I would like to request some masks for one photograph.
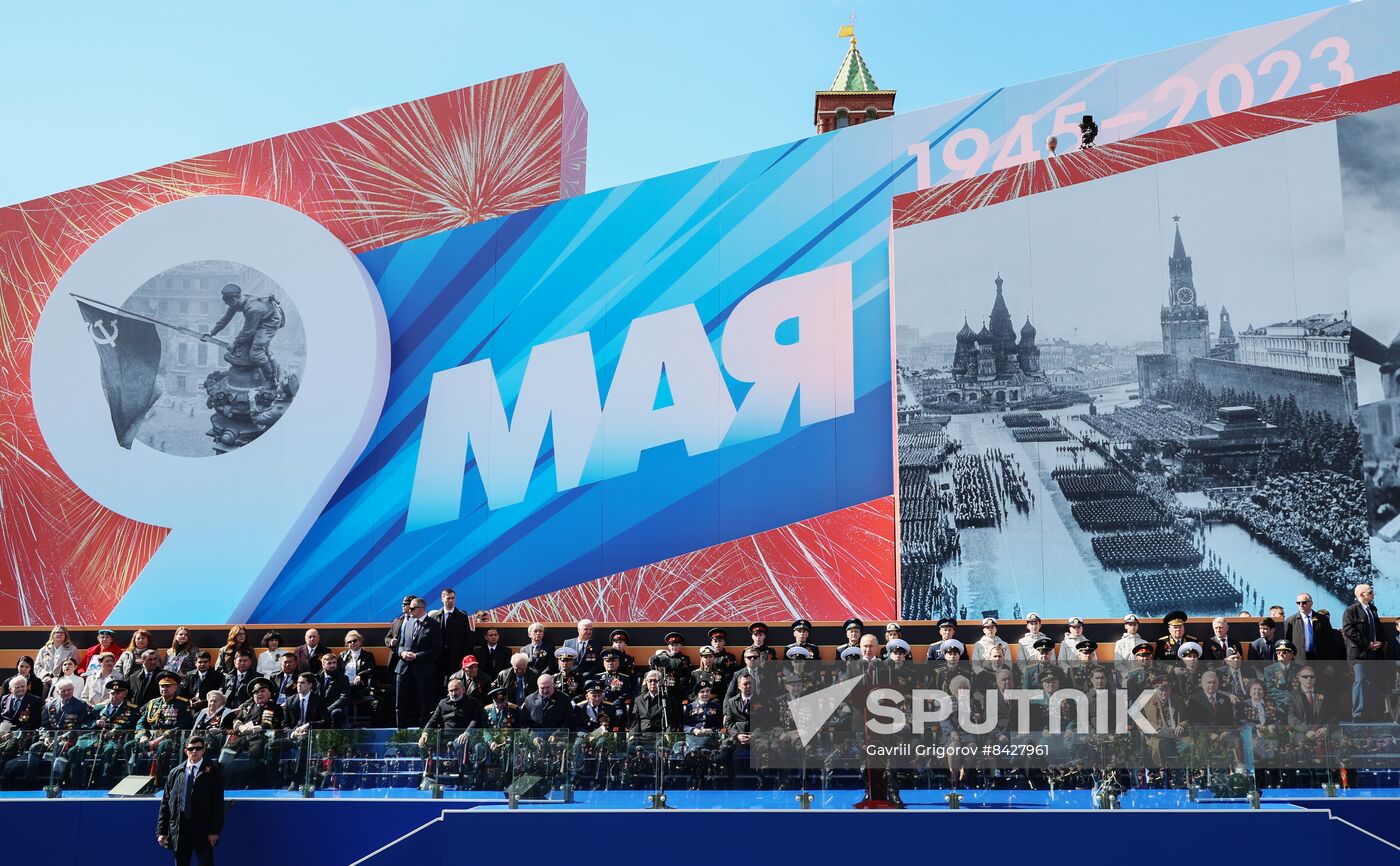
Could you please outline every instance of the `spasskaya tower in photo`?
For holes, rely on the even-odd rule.
[[[841,27],[837,37],[849,37],[849,48],[829,89],[816,91],[814,109],[814,123],[818,134],[893,115],[896,91],[879,89],[858,47],[853,24]]]

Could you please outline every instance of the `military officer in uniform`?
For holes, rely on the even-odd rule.
[[[629,677],[635,677],[635,661],[628,651],[630,643],[630,635],[626,630],[618,628],[611,631],[609,638],[612,650],[617,656],[619,661],[618,672]]]
[[[672,631],[665,635],[666,648],[658,651],[650,661],[650,667],[662,674],[663,686],[668,690],[668,695],[678,707],[688,692],[691,682],[692,663],[683,651],[684,637],[678,632]]]
[[[818,647],[810,641],[810,636],[812,627],[810,621],[805,619],[798,619],[793,622],[791,628],[794,639],[792,643],[788,644],[783,653],[784,657],[788,657],[786,651],[796,647],[805,648],[810,654],[811,659],[820,659],[820,652]]]
[[[245,358],[259,365],[267,383],[274,384],[278,382],[278,367],[269,350],[269,344],[276,332],[285,325],[285,314],[275,296],[255,297],[244,297],[238,285],[230,283],[221,289],[221,297],[228,308],[209,331],[201,335],[201,340],[206,342],[229,324],[235,313],[243,313],[242,328],[233,341],[230,352],[232,356]]]
[[[1090,682],[1093,671],[1097,669],[1096,659],[1097,642],[1082,637],[1075,646],[1077,657],[1071,665],[1067,665],[1071,688],[1086,692],[1090,691]]]
[[[691,772],[691,789],[698,789],[716,764],[719,756],[717,750],[720,745],[720,736],[723,730],[723,715],[720,702],[716,699],[710,685],[706,683],[700,685],[694,697],[685,703],[682,713],[682,728],[685,734],[686,747],[685,766]]]
[[[273,682],[265,677],[257,677],[249,683],[248,690],[252,696],[239,709],[232,726],[232,730],[224,749],[246,751],[258,770],[258,775],[262,775],[264,759],[270,764],[281,753],[281,744],[276,735],[285,728],[283,707],[273,699]]]
[[[928,659],[929,663],[935,665],[943,659],[942,643],[955,638],[957,621],[950,617],[944,617],[937,621],[939,636],[938,640],[930,644]]]
[[[724,673],[726,677],[731,676],[740,665],[734,654],[727,650],[727,629],[717,627],[709,630],[708,635],[710,642],[709,647],[713,653],[716,666]]]
[[[1127,693],[1129,701],[1134,701],[1141,692],[1150,687],[1151,678],[1160,672],[1155,666],[1155,648],[1153,644],[1144,642],[1134,646],[1132,650],[1135,666],[1123,676],[1124,688]]]
[[[970,671],[963,663],[964,644],[956,638],[949,638],[939,642],[938,646],[942,654],[943,663],[933,668],[932,675],[932,689],[950,692],[949,685],[955,677],[962,676],[970,678]]]
[[[42,728],[49,732],[45,737],[52,756],[52,771],[48,774],[50,778],[65,781],[70,757],[79,755],[69,753],[78,742],[80,729],[89,728],[93,708],[75,694],[77,686],[70,680],[59,680],[55,690],[55,695],[45,707],[42,716]],[[48,768],[42,760],[43,743],[36,743],[31,748],[31,755],[34,759],[27,762],[28,782],[32,784],[39,781],[38,772]]]
[[[1269,665],[1261,672],[1261,679],[1270,700],[1281,713],[1286,711],[1289,695],[1295,686],[1296,675],[1300,666],[1295,663],[1297,651],[1291,640],[1281,639],[1274,643],[1275,663]]]
[[[762,622],[756,622],[749,625],[749,631],[751,638],[751,646],[759,651],[770,661],[776,661],[779,657],[776,649],[767,643],[768,626]]]
[[[576,667],[578,652],[573,647],[562,646],[554,652],[559,670],[554,676],[556,687],[571,703],[582,696],[585,683],[584,675]]]
[[[518,709],[509,703],[510,689],[504,686],[497,686],[486,693],[490,702],[483,713],[483,734],[475,746],[473,763],[478,777],[477,782],[483,785],[489,776],[495,775],[503,785],[508,782],[513,764],[514,731],[520,728]]]
[[[713,647],[707,645],[700,649],[701,666],[693,670],[691,674],[691,683],[687,693],[690,697],[697,693],[701,685],[710,685],[713,694],[720,695],[725,694],[731,673],[722,668],[719,662],[719,657]]]
[[[181,680],[175,671],[163,670],[155,676],[159,695],[147,703],[142,709],[136,725],[137,735],[134,760],[138,761],[137,770],[143,769],[139,762],[142,754],[150,754],[155,770],[152,775],[163,776],[170,767],[173,759],[179,756],[176,750],[179,744],[179,732],[191,728],[193,721],[189,699],[177,695]]]
[[[849,618],[843,624],[843,630],[846,636],[846,641],[835,648],[836,658],[848,647],[854,647],[858,648],[864,629],[863,621],[857,618]]]
[[[626,707],[605,700],[603,685],[595,680],[589,680],[584,685],[585,696],[576,703],[574,728],[582,734],[574,739],[575,764],[580,778],[595,787],[604,787],[609,771],[609,756],[617,750],[621,742],[621,734],[627,723]]]
[[[95,706],[91,726],[94,730],[79,739],[77,747],[83,759],[96,761],[96,765],[92,767],[89,777],[94,780],[106,779],[123,759],[127,752],[140,710],[128,700],[129,686],[126,680],[114,677],[107,685],[108,699]]]
[[[1053,657],[1055,642],[1052,638],[1043,635],[1030,643],[1031,655],[1022,665],[1020,683],[1023,689],[1039,689],[1041,674],[1047,669],[1054,666]]]
[[[1156,659],[1175,660],[1179,658],[1178,651],[1182,643],[1188,640],[1196,640],[1186,635],[1187,614],[1183,611],[1175,610],[1163,617],[1163,623],[1168,627],[1168,634],[1158,639],[1155,643]]]
[[[621,707],[628,705],[635,694],[636,684],[633,677],[621,671],[622,663],[626,657],[625,653],[610,647],[601,653],[603,671],[596,679],[603,689],[603,700]]]
[[[603,685],[595,680],[590,680],[585,683],[584,690],[585,694],[576,704],[576,728],[586,733],[619,731],[627,725],[626,708],[606,699]]]

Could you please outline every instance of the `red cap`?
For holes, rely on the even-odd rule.
[[[478,663],[474,655],[465,655],[462,660],[462,668],[464,669],[469,666]]]

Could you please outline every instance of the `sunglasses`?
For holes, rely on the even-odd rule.
[[[346,643],[357,643],[361,642],[361,638],[346,638]]]
[[[201,745],[194,745],[185,747],[185,752],[201,752],[205,750],[205,746]]]
[[[1315,675],[1309,674],[1301,674],[1297,676],[1300,679],[1315,679]]]

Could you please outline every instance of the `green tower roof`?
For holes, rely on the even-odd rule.
[[[856,39],[852,35],[849,47],[841,66],[828,92],[868,92],[880,90],[857,47]]]

